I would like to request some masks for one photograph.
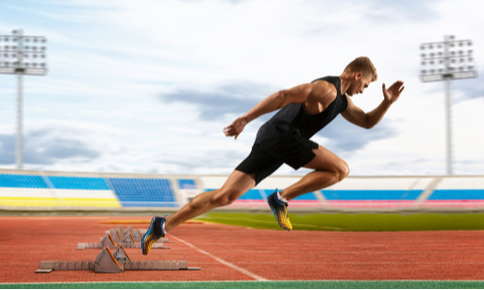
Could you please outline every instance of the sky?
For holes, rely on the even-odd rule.
[[[369,56],[377,68],[379,78],[361,95],[353,96],[354,104],[369,112],[382,101],[382,82],[388,86],[399,79],[405,82],[405,90],[380,123],[371,129],[358,128],[339,117],[315,136],[314,140],[348,162],[351,175],[446,175],[446,139],[444,82],[422,83],[420,79],[420,43],[443,41],[445,35],[455,35],[456,39],[471,39],[479,78],[451,81],[454,172],[460,175],[484,174],[484,82],[484,35],[481,30],[484,23],[481,1],[428,0],[389,1],[277,0],[125,0],[0,0],[0,35],[9,35],[13,29],[23,29],[25,35],[41,35],[47,38],[48,72],[46,76],[24,76],[24,170],[177,174],[229,174],[249,153],[258,129],[272,114],[267,114],[251,122],[237,140],[223,136],[223,128],[270,94],[328,75],[340,75],[347,63],[359,56]],[[16,111],[16,76],[4,74],[0,76],[0,168],[15,169]],[[308,170],[295,171],[284,164],[275,174],[306,174]]]

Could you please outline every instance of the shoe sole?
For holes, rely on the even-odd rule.
[[[292,225],[289,219],[289,218],[284,217],[288,214],[281,213],[283,214],[276,214],[276,219],[280,227],[285,230],[288,231],[292,230]]]
[[[269,204],[270,207],[278,223],[281,228],[288,231],[292,230],[292,225],[288,217],[287,216],[287,211],[281,210],[280,211],[271,206],[271,204]]]
[[[147,255],[151,249],[153,244],[155,241],[152,234],[150,234],[147,238],[143,240],[142,247],[142,253],[143,255]]]

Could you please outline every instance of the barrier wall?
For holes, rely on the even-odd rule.
[[[370,176],[362,177],[353,176],[323,190],[303,195],[293,200],[289,204],[290,208],[332,210],[363,211],[436,210],[456,211],[467,210],[484,210],[484,176]],[[235,203],[229,206],[233,208],[246,208],[255,209],[266,208],[265,197],[276,189],[283,189],[298,181],[301,177],[291,176],[273,176],[263,181],[255,188],[241,196]],[[207,190],[220,187],[225,180],[225,176],[202,176],[201,180]]]
[[[68,208],[88,209],[93,208],[115,209],[140,208],[163,208],[169,210],[177,209],[200,192],[221,188],[227,176],[159,175],[82,173],[32,171],[0,170],[0,208],[6,209],[37,208],[61,209]],[[370,177],[349,177],[337,184],[323,190],[305,194],[290,201],[290,208],[305,210],[347,210],[351,211],[426,210],[484,210],[484,176],[398,176],[384,177],[372,176]],[[243,194],[236,202],[225,208],[230,209],[268,209],[265,199],[276,189],[283,189],[301,178],[297,176],[273,176],[261,182],[258,186]]]

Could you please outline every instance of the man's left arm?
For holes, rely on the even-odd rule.
[[[384,97],[383,101],[373,110],[367,113],[357,106],[349,99],[347,108],[342,114],[345,119],[352,123],[361,127],[369,129],[376,125],[382,118],[388,109],[399,97],[404,88],[402,81],[397,81],[391,85],[387,90],[384,83],[382,86],[382,90]]]

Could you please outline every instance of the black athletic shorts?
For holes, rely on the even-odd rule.
[[[292,136],[283,137],[261,142],[256,142],[253,146],[251,151],[247,158],[240,163],[235,169],[248,174],[254,174],[256,183],[257,184],[278,169],[284,162],[296,170],[310,162],[315,156],[313,150],[320,146],[316,143],[297,135],[290,135]]]

